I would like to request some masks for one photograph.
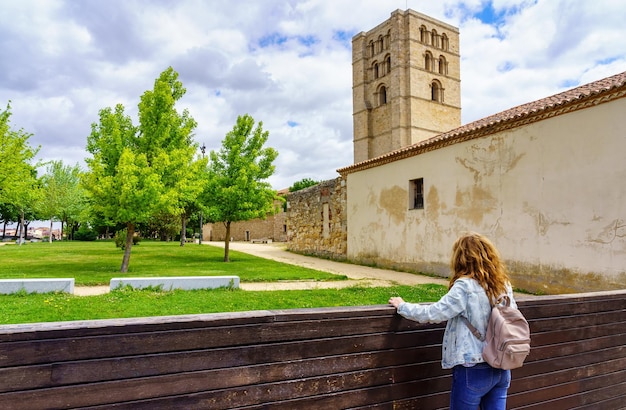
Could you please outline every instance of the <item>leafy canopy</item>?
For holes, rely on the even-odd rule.
[[[311,186],[317,185],[319,182],[313,180],[309,178],[303,178],[302,180],[294,182],[294,184],[290,187],[289,188],[289,192],[293,192],[304,189]]]
[[[129,116],[124,113],[124,107],[119,103],[114,110],[107,108],[100,111],[100,122],[92,124],[92,132],[88,139],[87,149],[94,157],[86,160],[90,170],[85,179],[85,186],[91,195],[91,204],[95,213],[104,217],[111,226],[126,225],[127,233],[125,251],[121,272],[126,272],[136,225],[149,222],[152,217],[161,214],[180,215],[188,203],[201,192],[203,184],[196,180],[196,175],[202,164],[194,166],[194,157],[197,147],[192,138],[192,133],[197,124],[186,110],[180,115],[175,108],[176,103],[186,92],[178,78],[178,74],[169,66],[155,81],[153,90],[148,90],[142,95],[139,105],[139,126],[134,126]]]
[[[27,133],[23,130],[13,130],[10,125],[10,119],[11,115],[10,104],[7,104],[6,110],[0,111],[0,204],[8,204],[21,211],[33,205],[38,196],[37,187],[38,183],[36,170],[37,164],[31,164],[40,147],[34,148],[29,145],[28,141],[32,134]]]
[[[255,120],[247,114],[238,118],[233,130],[226,134],[219,152],[211,151],[209,169],[208,206],[209,218],[215,222],[233,222],[261,218],[274,211],[274,202],[277,193],[266,180],[276,171],[273,162],[279,153],[271,147],[263,147],[269,136],[269,132],[263,130],[261,121],[254,129]]]
[[[273,162],[279,153],[272,148],[263,146],[268,140],[269,132],[263,130],[262,121],[254,128],[255,121],[249,114],[238,117],[236,123],[231,131],[226,134],[219,151],[210,151],[209,180],[206,193],[207,219],[216,222],[223,222],[226,227],[225,261],[228,261],[228,247],[230,236],[230,223],[264,217],[268,214],[274,212],[274,202],[278,197],[267,180],[273,173],[275,169]]]

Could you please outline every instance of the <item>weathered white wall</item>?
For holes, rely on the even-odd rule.
[[[623,288],[626,283],[626,118],[626,97],[608,103],[550,118],[511,130],[463,142],[377,167],[348,174],[347,183],[347,255],[350,260],[407,268],[447,275],[451,245],[462,231],[472,230],[488,235],[498,247],[512,274],[515,286],[535,291],[557,292],[598,289]],[[423,210],[409,210],[409,180],[424,177],[425,206]]]

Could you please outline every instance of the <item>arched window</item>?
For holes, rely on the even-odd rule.
[[[429,33],[427,29],[424,25],[421,25],[419,31],[420,29],[420,41],[423,43],[428,44],[429,42]]]
[[[372,41],[370,41],[368,45],[369,57],[373,57],[375,54],[374,42]]]
[[[385,59],[385,74],[387,74],[391,72],[391,59],[390,55],[387,55]]]
[[[431,43],[433,47],[439,47],[439,36],[436,30],[433,29],[432,32],[432,39]]]
[[[428,50],[425,54],[425,59],[424,66],[425,70],[430,71],[434,70],[433,69],[433,59],[432,55]]]
[[[387,90],[385,86],[383,85],[381,85],[378,90],[378,98],[379,106],[385,105],[387,102]]]
[[[391,37],[391,30],[388,30],[388,31],[385,37],[385,48],[387,51],[390,47]]]
[[[439,59],[439,74],[447,75],[448,73],[448,68],[447,64],[448,64],[444,56],[440,54]]]
[[[373,73],[374,79],[380,78],[379,77],[379,66],[378,62],[374,62],[372,66]]]
[[[383,41],[383,37],[381,34],[378,38],[377,45],[377,52],[382,52],[384,48]]]
[[[431,84],[431,99],[432,101],[443,102],[443,89],[440,83],[436,80],[434,80]]]
[[[449,40],[446,34],[445,33],[441,35],[441,49],[445,51],[448,51],[449,47]]]

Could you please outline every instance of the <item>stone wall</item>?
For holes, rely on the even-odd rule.
[[[302,253],[342,260],[346,258],[347,224],[345,208],[346,204],[346,185],[342,177],[336,179],[324,181],[316,185],[287,195],[287,236],[288,246],[290,250]]]
[[[270,239],[276,242],[284,242],[287,240],[286,225],[286,214],[282,204],[276,203],[279,210],[275,215],[267,215],[266,219],[255,219],[247,221],[233,222],[231,225],[231,238],[235,241],[250,241],[260,239]],[[213,241],[225,241],[226,229],[223,223],[219,222],[212,224],[205,224],[203,228],[203,239]]]

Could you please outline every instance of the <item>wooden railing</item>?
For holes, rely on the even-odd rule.
[[[247,312],[239,313],[0,326],[0,409],[114,408],[124,409],[434,409],[447,407],[451,373],[440,368],[443,325],[422,325],[402,319],[388,306]],[[523,368],[514,370],[509,396],[509,407],[522,409],[624,408],[626,401],[626,291],[561,296],[535,297],[518,300],[521,309],[529,320],[532,332],[532,352]]]

